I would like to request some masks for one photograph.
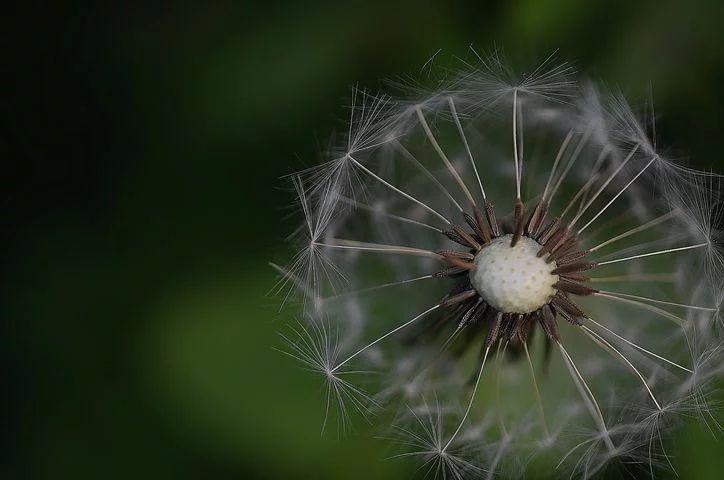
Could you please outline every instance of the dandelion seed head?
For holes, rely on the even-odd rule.
[[[346,432],[357,416],[387,427],[384,435],[400,449],[395,458],[415,460],[420,476],[461,479],[524,476],[529,468],[549,468],[552,475],[587,479],[607,469],[639,469],[648,474],[674,467],[664,445],[684,418],[697,418],[718,432],[710,392],[723,371],[721,334],[724,291],[719,176],[677,163],[658,146],[653,127],[641,121],[623,96],[589,81],[579,88],[572,65],[550,58],[523,72],[514,72],[498,50],[484,55],[474,51],[460,69],[437,72],[430,62],[424,83],[404,77],[392,83],[399,97],[354,90],[347,125],[321,164],[291,177],[303,225],[290,237],[296,252],[285,266],[274,266],[282,276],[277,288],[283,299],[301,299],[303,317],[284,337],[288,354],[324,379],[326,425],[335,417]]]

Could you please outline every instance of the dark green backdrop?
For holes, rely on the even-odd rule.
[[[404,73],[416,75],[433,52],[464,55],[470,43],[481,49],[502,45],[515,62],[540,58],[557,48],[585,72],[619,86],[639,100],[652,82],[657,105],[659,137],[698,166],[721,171],[724,130],[724,13],[720,1],[623,1],[539,0],[482,2],[417,0],[398,2],[168,2],[28,3],[3,9],[0,32],[3,50],[0,113],[0,217],[2,221],[2,363],[6,419],[1,478],[322,478],[410,478],[408,465],[382,461],[386,450],[365,431],[345,441],[319,436],[323,407],[318,383],[276,352],[276,303],[264,296],[275,278],[266,261],[287,255],[282,239],[294,225],[282,220],[291,198],[278,177],[314,160],[318,146],[336,126],[352,83],[375,89],[381,79]],[[674,462],[684,479],[716,479],[724,469],[724,447],[693,425],[678,438]]]

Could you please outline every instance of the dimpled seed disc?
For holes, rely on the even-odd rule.
[[[510,247],[512,235],[506,235],[495,239],[478,253],[474,259],[477,269],[469,274],[472,285],[484,300],[499,311],[506,313],[527,313],[535,311],[547,303],[556,292],[553,286],[558,280],[558,276],[550,273],[556,266],[555,262],[547,263],[536,255],[542,245],[527,237],[522,237],[514,247]]]

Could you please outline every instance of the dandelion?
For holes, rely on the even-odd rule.
[[[335,404],[345,422],[352,410],[392,427],[392,436],[403,451],[392,457],[419,460],[418,472],[437,478],[491,478],[497,474],[524,475],[528,468],[548,468],[553,476],[591,477],[608,468],[639,469],[653,477],[660,468],[673,468],[664,444],[681,417],[699,417],[716,433],[719,429],[708,402],[712,381],[721,375],[722,256],[720,252],[718,176],[679,165],[665,154],[620,94],[603,92],[590,82],[579,87],[572,67],[549,58],[528,73],[516,75],[496,52],[485,57],[474,52],[474,60],[454,72],[446,71],[431,89],[397,82],[407,93],[399,98],[358,92],[354,95],[347,132],[324,163],[292,176],[305,222],[298,252],[287,267],[277,267],[286,298],[296,291],[308,319],[294,327],[287,352],[324,377],[327,387],[325,422]],[[372,384],[377,396],[354,384],[353,373],[379,372]],[[425,398],[436,398],[435,408],[430,408]]]

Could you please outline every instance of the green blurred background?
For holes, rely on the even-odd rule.
[[[653,84],[662,142],[691,157],[692,165],[722,171],[724,116],[724,8],[720,1],[430,1],[392,2],[171,2],[27,3],[4,8],[2,21],[2,127],[0,131],[2,247],[2,357],[6,419],[0,478],[218,478],[409,479],[411,466],[381,459],[389,453],[362,424],[358,434],[340,443],[333,435],[319,436],[323,411],[320,383],[273,350],[280,322],[275,301],[264,296],[275,280],[267,261],[288,255],[283,239],[295,224],[283,220],[292,198],[278,177],[314,161],[319,147],[339,124],[351,84],[376,89],[382,79],[404,73],[419,75],[421,66],[440,48],[444,55],[465,55],[470,44],[485,50],[496,43],[520,64],[543,57],[556,48],[583,71],[622,88],[635,99],[643,100],[649,81]],[[677,441],[675,463],[683,479],[719,479],[724,468],[724,447],[696,426],[689,426]]]

